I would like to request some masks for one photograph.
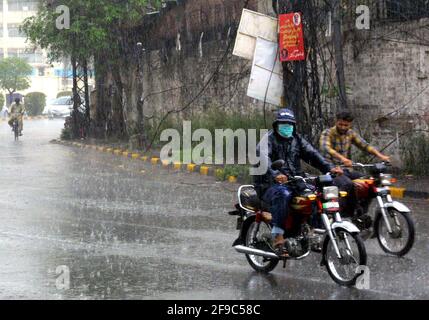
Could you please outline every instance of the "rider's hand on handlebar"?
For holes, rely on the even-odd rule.
[[[339,167],[335,167],[337,168],[333,168],[331,171],[332,174],[342,175],[344,174],[343,170]]]
[[[288,182],[288,177],[285,175],[280,175],[276,177],[275,180],[277,183],[284,184]]]
[[[344,157],[342,160],[344,166],[348,167],[352,167],[353,165],[353,161]]]
[[[378,158],[380,158],[380,160],[384,161],[382,162],[390,163],[391,160],[389,156],[382,155]]]

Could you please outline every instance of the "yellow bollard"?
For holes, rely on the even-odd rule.
[[[200,169],[200,173],[203,175],[208,175],[209,171],[210,168],[206,166],[202,166]]]
[[[237,183],[237,177],[233,176],[229,176],[228,178],[228,182],[233,183]]]
[[[194,172],[196,165],[194,164],[188,164],[187,166],[187,170],[190,172]]]

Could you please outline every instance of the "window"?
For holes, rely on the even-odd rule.
[[[22,0],[9,0],[8,3],[8,10],[11,11],[36,11],[38,6],[38,1]]]

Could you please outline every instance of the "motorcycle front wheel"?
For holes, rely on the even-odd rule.
[[[389,207],[387,215],[392,229],[392,233],[388,232],[386,224],[381,212],[378,214],[374,223],[374,230],[379,243],[383,251],[390,254],[401,257],[407,254],[411,249],[413,247],[415,235],[415,230],[414,223],[409,214],[405,212],[401,212]]]
[[[253,222],[248,228],[245,240],[245,245],[248,247],[260,250],[273,252],[270,247],[269,242],[271,238],[271,226],[264,222],[259,223]],[[269,259],[259,256],[254,255],[246,254],[246,258],[248,262],[255,271],[264,273],[268,273],[272,271],[279,263],[279,259]]]
[[[356,284],[357,279],[361,274],[360,267],[366,265],[367,257],[366,250],[362,239],[357,233],[351,233],[346,230],[341,229],[337,229],[335,233],[335,239],[342,258],[338,258],[331,238],[327,235],[324,241],[322,255],[323,253],[324,260],[328,273],[335,282],[343,286],[352,286]]]

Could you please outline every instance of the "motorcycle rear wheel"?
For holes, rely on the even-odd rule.
[[[14,134],[15,141],[19,140],[19,124],[15,123],[13,124]]]
[[[271,236],[271,226],[264,222],[261,222],[258,229],[258,222],[252,222],[247,231],[245,242],[245,246],[266,251],[272,251],[268,244],[266,243],[268,239],[266,238]],[[253,269],[258,272],[264,273],[268,273],[275,269],[279,262],[279,259],[267,259],[263,257],[247,254],[246,253],[246,258],[248,262]]]
[[[339,259],[336,254],[331,240],[329,236],[325,238],[322,252],[327,270],[333,280],[340,285],[345,286],[354,286],[361,273],[358,268],[366,265],[367,259],[366,251],[363,240],[358,234],[349,232],[343,229],[337,229],[336,234],[337,244],[343,257],[343,261]],[[347,241],[349,242],[352,251],[348,250]]]
[[[388,216],[391,226],[394,228],[393,235],[389,234],[385,222],[381,213],[378,214],[374,223],[374,230],[379,243],[383,251],[389,254],[400,257],[404,256],[410,251],[413,246],[415,237],[415,230],[414,223],[409,214],[405,212],[400,212],[392,208],[388,208]],[[395,215],[398,219],[399,225],[394,220]],[[398,244],[401,246],[394,246]],[[404,240],[406,241],[399,241]]]

